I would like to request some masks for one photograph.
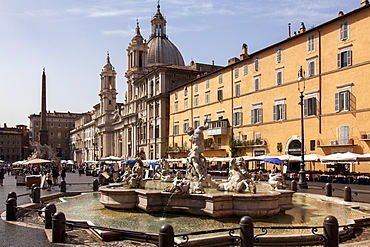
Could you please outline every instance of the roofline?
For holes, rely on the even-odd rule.
[[[253,53],[249,54],[248,53],[248,57],[235,63],[229,64],[224,67],[196,78],[170,90],[168,91],[171,92],[187,84],[189,84],[202,78],[207,77],[218,72],[218,71],[231,67],[235,66],[235,64],[245,61],[256,55],[273,47],[278,46],[284,43],[302,36],[305,35],[310,32],[313,32],[327,25],[337,21],[341,19],[347,18],[349,16],[357,13],[366,9],[366,8],[370,8],[370,4],[364,6],[362,6],[345,14],[341,16],[337,16],[337,17],[305,31],[296,35],[283,40],[261,49]]]

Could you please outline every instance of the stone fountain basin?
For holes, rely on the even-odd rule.
[[[134,209],[139,208],[150,214],[167,212],[205,216],[209,216],[215,218],[219,218],[242,217],[247,215],[255,219],[269,218],[279,213],[284,213],[285,211],[294,207],[292,200],[294,191],[288,190],[282,190],[272,191],[262,194],[235,193],[229,194],[201,194],[179,195],[161,191],[150,191],[142,189],[128,189],[122,188],[122,185],[100,186],[101,196],[100,201],[106,208],[121,209]]]

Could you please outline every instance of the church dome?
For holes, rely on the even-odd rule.
[[[180,65],[184,66],[184,60],[180,52],[177,48],[168,38],[161,36],[155,36],[157,37],[152,37],[148,42],[148,48],[149,46],[148,55],[148,66],[158,65],[161,64]]]
[[[159,65],[180,65],[185,66],[184,61],[182,56],[180,52],[177,48],[168,38],[166,32],[166,20],[160,11],[160,6],[158,3],[156,14],[153,16],[151,21],[152,31],[151,35],[147,43],[148,47],[149,47],[147,61],[148,66]]]

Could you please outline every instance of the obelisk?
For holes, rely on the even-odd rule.
[[[45,68],[43,69],[42,80],[42,86],[41,105],[41,128],[39,132],[40,133],[39,137],[39,141],[41,145],[45,145],[44,144],[48,145],[48,133],[46,121],[46,79]]]

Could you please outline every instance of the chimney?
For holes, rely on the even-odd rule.
[[[304,22],[301,22],[301,24],[300,28],[299,33],[302,33],[306,31],[305,24],[304,26]]]
[[[291,23],[288,23],[288,38],[292,37],[291,36]]]
[[[248,52],[248,48],[247,44],[243,43],[242,48],[242,54],[240,56],[240,60],[243,60],[249,57]]]
[[[339,11],[338,13],[338,17],[345,15],[344,14],[344,12],[343,11]]]
[[[362,0],[361,5],[361,7],[368,5],[369,5],[369,1],[367,0]]]
[[[7,125],[8,124],[4,123],[4,129],[7,129]]]

